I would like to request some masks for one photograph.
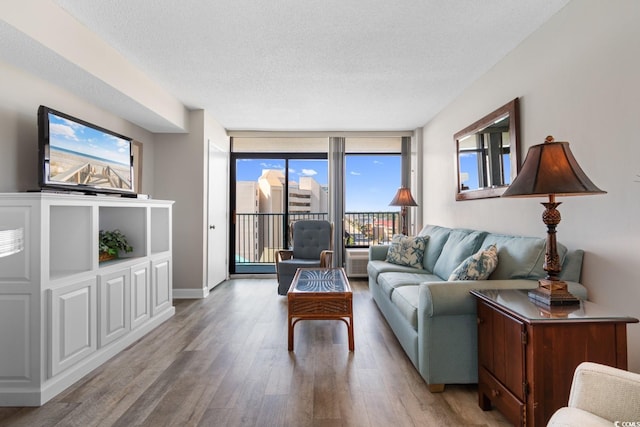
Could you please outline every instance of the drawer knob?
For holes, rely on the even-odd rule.
[[[496,397],[500,396],[500,391],[495,389],[491,391],[492,397]]]

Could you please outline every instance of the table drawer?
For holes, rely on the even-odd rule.
[[[485,369],[481,367],[479,370],[479,392],[491,400],[492,404],[498,408],[505,417],[516,426],[523,426],[525,422],[525,404],[522,402]]]

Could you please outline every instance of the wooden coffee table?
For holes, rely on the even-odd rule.
[[[294,345],[294,325],[301,320],[342,320],[347,326],[348,330],[349,350],[354,351],[353,315],[352,302],[352,291],[343,268],[298,268],[288,292],[288,350],[292,352]]]

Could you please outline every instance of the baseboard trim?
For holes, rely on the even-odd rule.
[[[197,289],[175,289],[174,287],[172,294],[174,299],[201,299],[205,298],[209,295],[209,291],[207,288]]]

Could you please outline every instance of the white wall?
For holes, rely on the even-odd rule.
[[[570,142],[573,153],[588,176],[608,195],[560,198],[562,221],[558,227],[558,240],[571,248],[583,248],[585,252],[582,283],[587,286],[591,300],[625,314],[640,318],[640,279],[635,268],[640,262],[640,144],[637,140],[640,130],[640,54],[640,26],[636,23],[640,13],[640,2],[633,0],[602,1],[598,0],[574,0],[512,52],[423,128],[424,152],[424,223],[544,237],[546,229],[541,219],[543,199],[492,199],[456,202],[453,134],[515,97],[520,97],[522,159],[529,146],[543,142],[547,135]],[[640,372],[640,324],[628,326],[629,370]]]
[[[152,174],[153,166],[153,134],[105,111],[60,88],[0,61],[0,192],[9,192],[33,190],[38,189],[38,156],[37,111],[39,105],[45,105],[58,110],[140,141],[143,145],[143,193],[154,193]]]
[[[191,111],[188,117],[188,134],[169,134],[157,135],[155,146],[155,169],[154,174],[155,198],[165,198],[171,196],[175,203],[173,209],[173,285],[174,289],[187,288],[203,289],[204,285],[204,267],[202,253],[204,218],[203,212],[204,194],[204,168],[203,164],[204,126],[204,111]]]
[[[206,272],[206,250],[208,225],[207,220],[207,183],[208,143],[209,139],[222,149],[229,150],[229,141],[225,130],[202,110],[196,110],[188,113],[188,134],[158,134],[154,145],[155,151],[155,172],[153,177],[155,188],[155,198],[170,198],[175,201],[173,209],[173,235],[174,289],[187,289],[202,290],[201,297],[207,293]]]

